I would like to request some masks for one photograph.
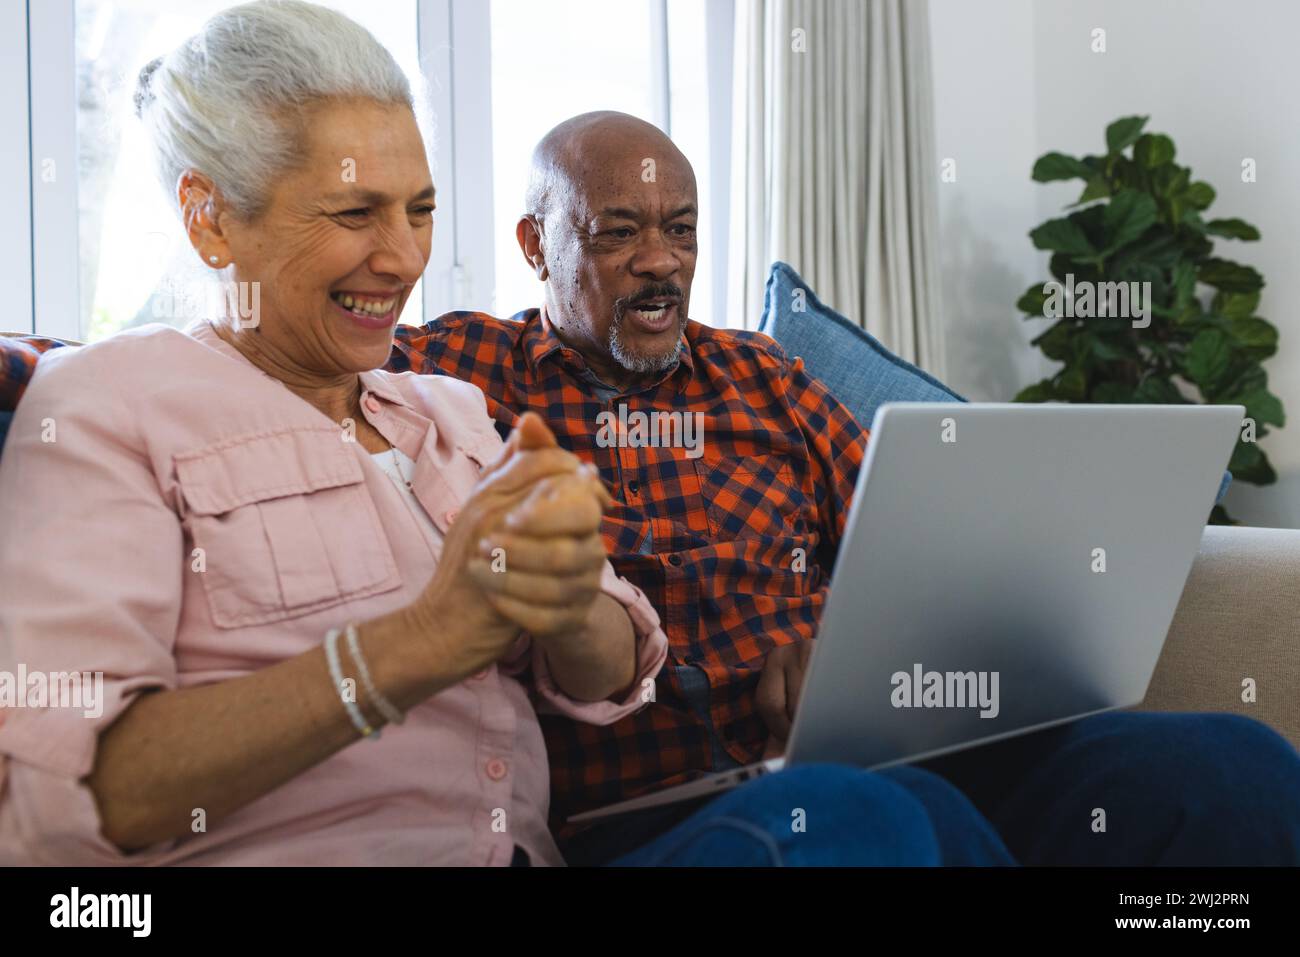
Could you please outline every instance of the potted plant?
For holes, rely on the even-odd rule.
[[[1029,234],[1037,248],[1051,252],[1049,281],[1030,287],[1016,304],[1030,318],[1053,317],[1056,321],[1032,342],[1049,358],[1064,364],[1057,373],[1020,391],[1015,402],[1182,403],[1242,404],[1247,417],[1229,465],[1234,479],[1261,485],[1276,482],[1276,474],[1257,440],[1285,422],[1282,404],[1270,391],[1262,361],[1277,351],[1278,329],[1255,314],[1264,280],[1255,269],[1215,255],[1215,238],[1257,241],[1260,231],[1238,218],[1206,219],[1201,215],[1215,200],[1215,190],[1175,162],[1175,145],[1168,135],[1143,132],[1148,116],[1117,119],[1106,128],[1106,154],[1075,157],[1052,151],[1038,158],[1031,174],[1036,182],[1082,179],[1084,190],[1067,215],[1044,222]],[[1233,522],[1221,506],[1216,506],[1210,521]]]

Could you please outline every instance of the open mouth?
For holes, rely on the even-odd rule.
[[[625,315],[644,331],[654,333],[665,331],[674,325],[677,319],[678,307],[677,300],[670,298],[657,298],[643,301],[627,308]]]
[[[344,292],[332,292],[329,297],[341,311],[360,324],[368,328],[379,328],[387,325],[393,320],[400,296],[376,297]]]

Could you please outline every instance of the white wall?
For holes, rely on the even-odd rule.
[[[970,400],[1007,401],[1023,386],[1046,375],[1053,366],[1028,344],[1040,323],[1025,322],[1013,305],[1028,285],[1045,277],[1046,258],[1034,249],[1026,234],[1037,222],[1037,198],[1028,177],[1036,154],[1032,0],[999,0],[993,3],[973,3],[968,0],[930,0],[937,156],[956,163],[956,181],[939,183],[941,288],[946,322],[944,330],[948,384]]]
[[[1076,198],[1078,185],[1035,185],[1029,176],[1034,158],[1050,149],[1076,154],[1103,151],[1105,124],[1122,115],[1150,114],[1148,129],[1169,133],[1178,148],[1178,159],[1219,193],[1210,215],[1241,217],[1261,228],[1260,243],[1216,242],[1220,254],[1256,267],[1267,281],[1259,311],[1282,332],[1279,353],[1265,363],[1271,386],[1294,418],[1291,426],[1273,432],[1262,444],[1280,475],[1278,485],[1260,488],[1237,482],[1225,502],[1231,513],[1251,524],[1300,528],[1300,318],[1292,304],[1300,300],[1300,271],[1292,264],[1300,249],[1300,126],[1293,101],[1300,95],[1300,59],[1294,53],[1300,30],[1300,4],[1277,0],[1021,0],[930,0],[939,156],[957,159],[957,182],[941,184],[940,215],[949,373],[954,386],[972,399],[1004,400],[1054,366],[1024,344],[1047,320],[1024,322],[1013,305],[1029,283],[1046,279],[1046,257],[1034,251],[1026,232]],[[1242,158],[1257,160],[1257,182],[1241,183]],[[1092,53],[1092,30],[1106,29],[1106,53]]]

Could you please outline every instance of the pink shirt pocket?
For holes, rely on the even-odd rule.
[[[214,445],[175,455],[176,472],[184,509],[183,522],[193,545],[192,560],[204,563],[202,579],[213,622],[222,629],[262,624],[310,613],[401,587],[402,579],[364,478],[360,460],[339,429],[323,425],[286,427],[275,431],[239,435]]]

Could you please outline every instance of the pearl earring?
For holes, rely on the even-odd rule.
[[[218,262],[218,255],[210,255],[209,258],[209,262],[215,266]]]

